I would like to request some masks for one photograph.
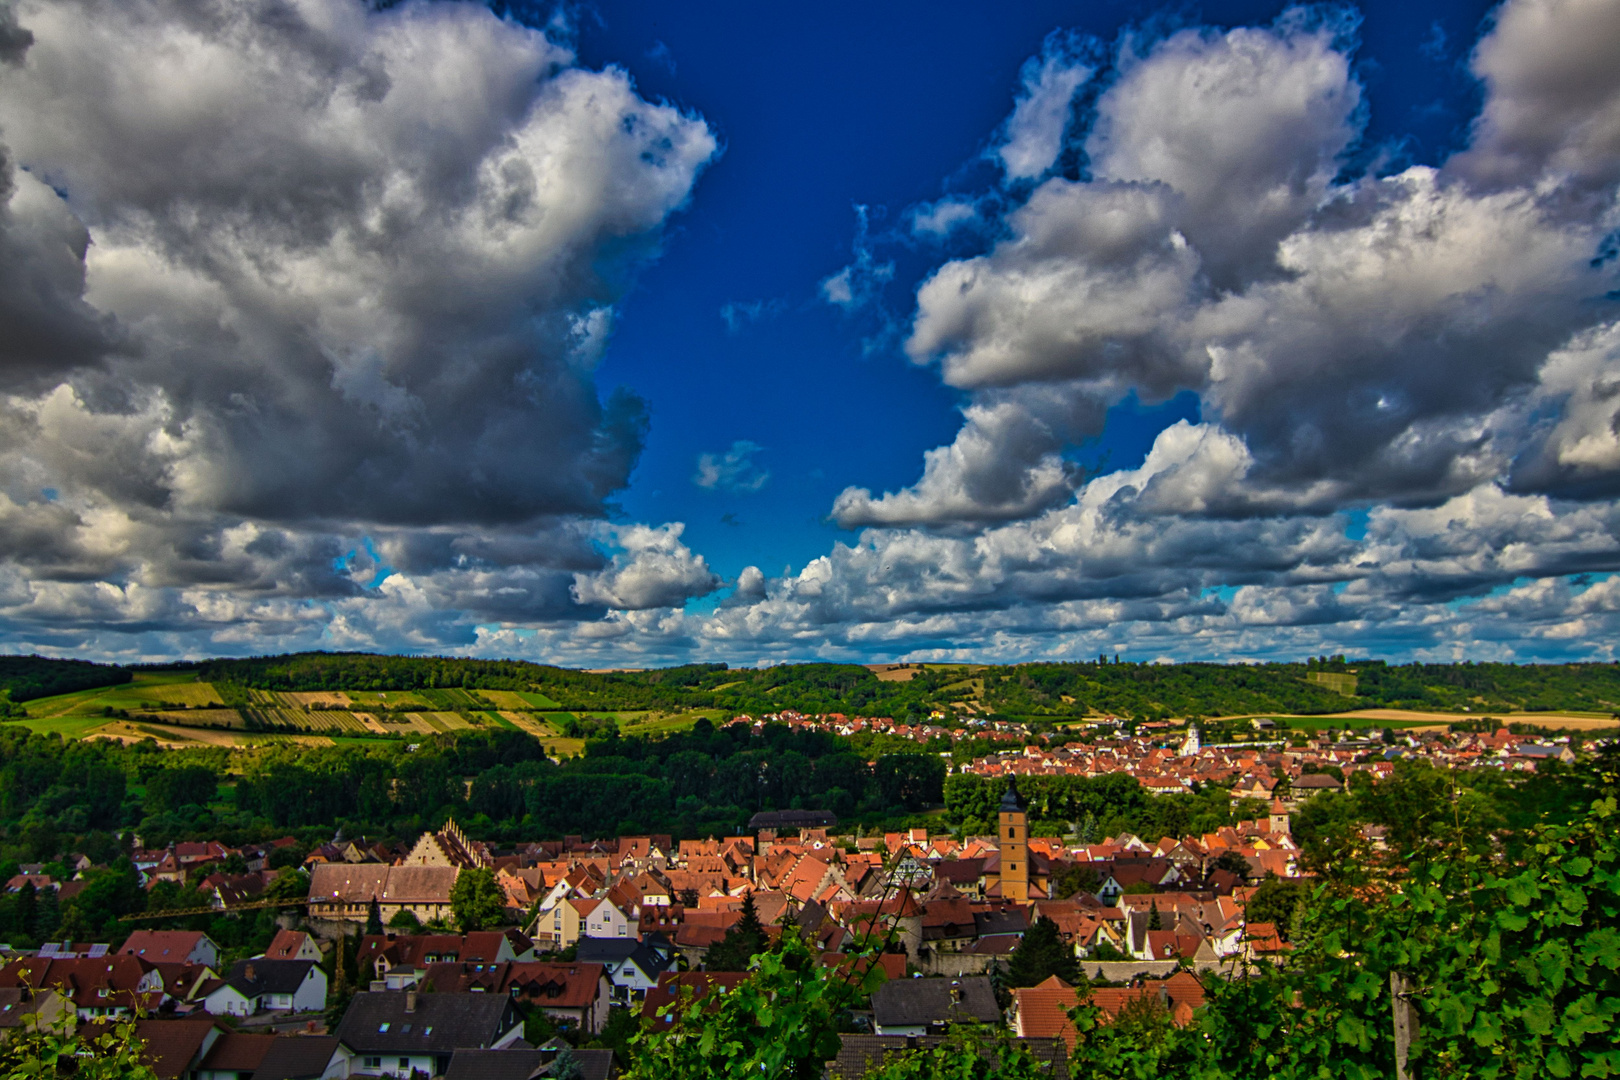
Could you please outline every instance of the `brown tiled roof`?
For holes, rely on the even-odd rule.
[[[334,1036],[283,1036],[275,1039],[252,1076],[252,1080],[316,1080],[324,1074],[337,1048],[339,1040]]]
[[[227,1032],[218,1038],[205,1057],[199,1069],[251,1072],[259,1067],[272,1044],[278,1041],[276,1035]]]
[[[510,994],[514,991],[548,1008],[568,1009],[587,1008],[598,998],[606,971],[604,965],[596,963],[525,962],[506,964],[501,993]]]
[[[139,955],[151,962],[184,962],[206,935],[199,931],[172,931],[136,930],[130,934],[118,952],[122,955]]]
[[[294,959],[308,935],[304,932],[285,929],[279,929],[272,941],[265,951],[264,956],[269,959]]]
[[[390,903],[448,903],[450,892],[459,871],[456,867],[422,866],[387,866],[372,864],[320,863],[312,868],[309,898],[313,902],[340,902],[348,904],[365,904],[374,899]]]
[[[140,1061],[152,1068],[161,1080],[177,1080],[188,1073],[200,1055],[207,1039],[216,1026],[212,1018],[189,1019],[144,1019],[136,1021],[136,1033],[144,1048]],[[98,1021],[81,1025],[80,1033],[91,1040],[110,1029],[111,1024]]]

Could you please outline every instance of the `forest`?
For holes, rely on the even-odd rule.
[[[46,697],[89,689],[128,683],[133,677],[128,669],[78,660],[63,660],[32,656],[0,656],[0,690],[10,702],[21,703]]]
[[[882,680],[866,667],[850,664],[786,664],[760,669],[701,664],[633,672],[584,672],[523,662],[306,652],[288,656],[208,661],[195,665],[201,682],[266,690],[400,690],[446,688],[530,690],[544,694],[564,710],[717,709],[754,715],[792,709],[809,714],[887,715],[901,720],[921,719],[951,703],[976,698],[979,715],[1041,721],[1105,714],[1141,719],[1274,713],[1312,715],[1376,707],[1458,712],[1575,711],[1620,714],[1620,665],[1605,663],[1534,665],[1483,663],[1389,665],[1383,661],[1320,657],[1293,663],[1241,664],[1145,664],[1107,660],[1006,666],[919,666],[904,680]]]

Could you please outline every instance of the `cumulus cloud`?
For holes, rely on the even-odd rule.
[[[590,574],[576,574],[573,595],[580,604],[599,604],[613,609],[632,610],[678,607],[690,598],[704,596],[720,587],[722,580],[710,570],[703,557],[692,552],[680,539],[684,527],[679,522],[658,528],[640,525],[603,527],[604,536],[620,550],[603,570]]]
[[[1486,103],[1474,126],[1474,144],[1452,164],[1455,169],[1485,184],[1525,185],[1549,174],[1584,188],[1611,185],[1620,177],[1620,83],[1614,75],[1614,58],[1620,48],[1620,10],[1605,0],[1513,0],[1497,10],[1494,29],[1475,49],[1470,67],[1487,88]]]
[[[1273,657],[1348,650],[1442,659],[1611,655],[1620,619],[1620,345],[1614,306],[1619,68],[1610,62],[1614,5],[1588,0],[1508,0],[1471,56],[1485,96],[1467,148],[1449,160],[1388,175],[1351,174],[1367,108],[1352,62],[1355,27],[1340,15],[1291,11],[1271,26],[1124,35],[1111,47],[1057,38],[1027,65],[1012,116],[990,137],[1005,183],[914,208],[902,217],[913,237],[985,237],[983,250],[940,264],[918,287],[904,350],[961,394],[962,427],[901,491],[843,490],[831,515],[856,533],[795,572],[746,567],[728,584],[685,542],[681,525],[602,525],[605,502],[629,475],[647,420],[636,400],[599,400],[590,377],[612,332],[616,299],[716,147],[702,121],[641,99],[620,71],[586,71],[558,44],[472,5],[415,3],[378,11],[342,0],[233,4],[24,2],[0,29],[0,319],[21,330],[0,345],[0,640],[33,648],[130,656],[307,646],[420,648],[601,664],[829,658]],[[1163,429],[1140,465],[1087,476],[1070,454],[1127,395],[1147,403],[1197,395],[1201,420]],[[872,305],[896,271],[872,253],[863,210],[852,262],[822,282],[823,298],[850,311]],[[693,483],[713,490],[756,491],[768,476],[742,441],[699,457]],[[730,585],[711,613],[685,606]]]
[[[1053,167],[1063,147],[1063,138],[1070,119],[1070,105],[1077,91],[1095,72],[1095,68],[1079,60],[1075,53],[1084,51],[1084,43],[1066,35],[1054,35],[1048,42],[1042,56],[1027,62],[1021,74],[1022,92],[1005,126],[1004,139],[995,152],[1009,179],[1022,180],[1038,177]]]
[[[737,493],[752,493],[761,490],[770,479],[770,471],[760,468],[753,460],[753,456],[765,448],[749,440],[738,440],[724,453],[703,452],[699,455],[692,481],[699,488]]]
[[[1105,409],[1131,392],[1152,403],[1188,389],[1201,395],[1204,415],[1240,441],[1249,460],[1243,488],[1222,503],[1269,513],[1286,504],[1323,511],[1358,500],[1441,500],[1505,475],[1518,459],[1515,485],[1577,474],[1590,487],[1603,433],[1572,428],[1604,422],[1602,380],[1572,387],[1574,359],[1548,366],[1549,355],[1589,328],[1614,280],[1607,260],[1595,257],[1613,223],[1613,193],[1594,203],[1588,184],[1620,156],[1605,136],[1620,83],[1612,65],[1561,67],[1534,33],[1550,4],[1508,6],[1474,57],[1489,92],[1472,148],[1440,168],[1415,167],[1393,176],[1335,178],[1362,125],[1362,95],[1349,61],[1355,26],[1342,17],[1292,10],[1270,28],[1188,29],[1148,43],[1127,33],[1113,52],[1109,87],[1097,97],[1083,145],[1089,175],[1045,179],[1004,217],[1005,233],[985,254],[949,261],[921,284],[906,350],[915,363],[937,365],[944,381],[972,395],[956,442],[928,452],[917,485],[874,501],[858,488],[840,495],[833,514],[846,525],[912,523],[945,527],[1039,512],[1054,504],[1055,467],[1067,446],[1095,433]],[[1573,83],[1545,130],[1586,132],[1570,147],[1536,157],[1533,183],[1482,185],[1484,155],[1499,159],[1508,114],[1563,80]],[[1526,459],[1525,397],[1570,409],[1536,466]],[[1094,418],[1065,428],[1030,410],[1013,417],[1004,402],[1035,397],[1069,399],[1071,416]],[[1601,39],[1610,23],[1606,7],[1567,0],[1557,10]],[[1004,416],[993,428],[980,418],[986,409]]]
[[[769,580],[752,603],[723,606],[699,633],[712,649],[750,644],[762,654],[1034,659],[1126,651],[1135,656],[1291,656],[1327,645],[1435,658],[1611,655],[1620,558],[1620,339],[1613,316],[1620,69],[1611,63],[1614,6],[1581,0],[1509,0],[1472,57],[1487,94],[1468,149],[1443,163],[1386,176],[1340,174],[1364,124],[1363,95],[1350,62],[1355,26],[1340,16],[1295,10],[1269,28],[1187,29],[1158,40],[1124,34],[1100,72],[1043,56],[1029,62],[1026,92],[1004,132],[1031,115],[1038,87],[1061,71],[1103,89],[1066,133],[1082,132],[1080,175],[1051,175],[1050,138],[1008,176],[1037,182],[1009,208],[988,251],[945,263],[921,284],[905,350],[967,396],[957,439],[925,453],[921,479],[901,491],[844,490],[832,506],[835,521],[867,531],[796,573]],[[1199,395],[1203,420],[1162,430],[1142,465],[1086,479],[1066,465],[1065,451],[1100,429],[1105,408],[1132,393],[1149,402],[1189,390]]]
[[[647,422],[642,402],[624,393],[600,401],[591,377],[613,326],[613,305],[718,146],[702,120],[640,98],[622,70],[587,71],[545,34],[466,3],[411,3],[380,10],[354,0],[24,2],[7,6],[0,39],[0,239],[0,515],[8,560],[23,568],[35,595],[14,617],[106,626],[224,634],[247,618],[230,597],[272,593],[304,634],[307,599],[396,608],[412,595],[454,631],[417,625],[403,641],[471,635],[476,617],[575,618],[590,615],[569,597],[575,571],[604,564],[584,534],[638,459]],[[399,573],[377,588],[338,566],[363,536],[399,555]],[[370,640],[359,610],[337,609],[343,641]]]

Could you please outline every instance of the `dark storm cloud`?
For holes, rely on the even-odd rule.
[[[591,375],[612,330],[614,303],[717,147],[703,121],[640,99],[621,70],[586,71],[546,36],[467,3],[415,3],[378,11],[354,0],[67,1],[0,6],[0,373],[0,548],[30,592],[9,608],[14,618],[62,625],[84,618],[132,632],[225,632],[276,596],[287,634],[310,632],[308,601],[432,607],[389,624],[416,641],[439,630],[465,641],[475,620],[589,618],[603,609],[572,601],[578,580],[610,565],[585,524],[626,481],[647,434],[645,405],[625,391],[600,401]],[[339,613],[350,634],[363,617]]]

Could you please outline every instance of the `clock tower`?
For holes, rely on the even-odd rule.
[[[1028,902],[1028,882],[1029,878],[1027,822],[1026,812],[1017,792],[1015,779],[1009,776],[1007,788],[1000,803],[999,814],[998,846],[1000,857],[1000,887],[1002,899],[1022,903]]]

